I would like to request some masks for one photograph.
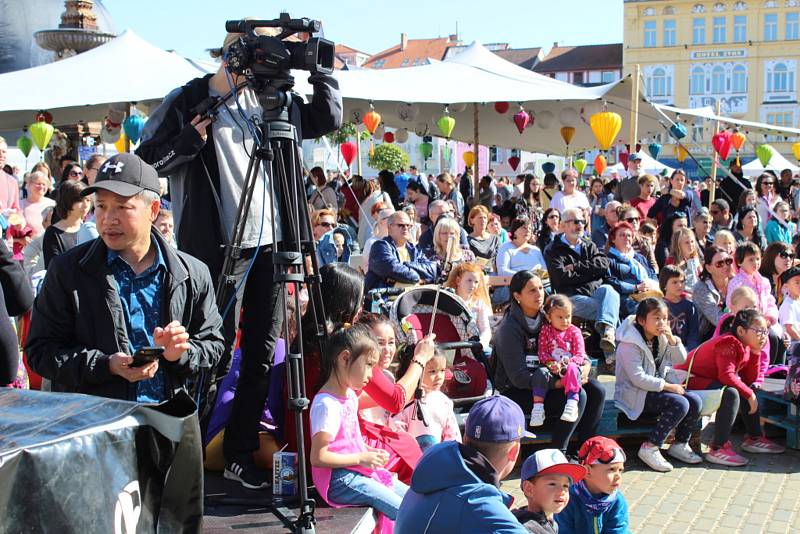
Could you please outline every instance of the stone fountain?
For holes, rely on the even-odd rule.
[[[99,30],[97,24],[97,18],[93,10],[94,4],[93,0],[68,0],[64,2],[66,10],[61,14],[61,22],[57,29],[43,30],[34,33],[34,37],[37,43],[41,48],[55,52],[57,59],[63,59],[91,49],[106,43],[113,39],[116,35]]]

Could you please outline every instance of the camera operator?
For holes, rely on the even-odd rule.
[[[213,120],[197,113],[194,108],[210,96],[223,97],[234,87],[245,81],[245,77],[236,75],[229,67],[229,50],[246,34],[228,33],[221,48],[212,52],[212,56],[223,58],[217,73],[196,79],[170,93],[149,119],[137,154],[154,165],[161,176],[169,176],[176,237],[178,247],[204,261],[217,278],[225,261],[223,245],[231,242],[238,205],[251,153],[255,146],[253,135],[263,111],[258,95],[249,85],[222,105]],[[226,428],[223,448],[226,459],[225,476],[253,489],[268,487],[268,473],[256,467],[251,453],[259,447],[258,435],[260,419],[268,392],[275,345],[283,320],[283,307],[279,285],[273,283],[273,250],[281,250],[281,216],[278,199],[270,198],[270,178],[262,170],[256,182],[246,219],[241,256],[235,263],[234,272],[237,282],[247,277],[243,287],[236,293],[235,306],[222,305],[227,350],[211,382],[202,416],[207,417],[214,403],[216,386],[228,372],[240,308],[244,307],[241,323],[242,364],[231,416]],[[298,146],[303,139],[317,138],[338,128],[342,117],[342,104],[337,81],[331,76],[315,72],[308,78],[315,91],[309,104],[293,97],[289,111],[289,120],[296,129]],[[255,30],[258,35],[276,36],[280,29],[259,27]],[[273,202],[278,221],[271,217]],[[302,201],[288,197],[286,201]],[[277,231],[272,235],[273,224]]]

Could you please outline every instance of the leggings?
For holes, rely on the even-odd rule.
[[[548,390],[555,389],[554,386],[559,377],[555,375],[545,366],[541,365],[532,371],[533,383],[533,396],[545,398]],[[566,368],[564,376],[561,378],[564,392],[568,394],[579,394],[581,387],[581,369],[576,363],[569,363]]]
[[[754,414],[749,414],[749,405],[746,400],[742,398],[740,393],[734,387],[727,387],[723,393],[720,406],[716,413],[714,437],[712,446],[717,447],[723,445],[729,440],[731,432],[737,413],[741,415],[747,434],[752,437],[758,437],[762,435],[759,412],[758,411]],[[723,386],[718,383],[714,383],[707,389],[716,389]]]
[[[702,406],[702,399],[688,390],[685,395],[680,395],[663,391],[659,392],[648,391],[645,398],[644,412],[660,414],[655,427],[648,436],[648,441],[654,445],[661,446],[671,431],[675,428],[675,441],[682,443],[688,442],[692,432],[699,429],[700,418],[699,413]]]

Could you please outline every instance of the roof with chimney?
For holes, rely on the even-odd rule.
[[[372,56],[364,63],[363,68],[396,68],[422,65],[427,63],[428,58],[439,60],[443,59],[448,48],[460,43],[455,35],[445,37],[429,39],[408,39],[406,34],[401,34],[401,43]]]
[[[540,73],[610,69],[622,69],[622,63],[623,47],[622,43],[575,46],[562,46],[554,45],[548,54],[535,66],[533,70]]]

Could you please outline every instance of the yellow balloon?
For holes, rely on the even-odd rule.
[[[614,142],[616,137],[620,131],[622,123],[622,118],[618,113],[604,111],[590,116],[590,126],[602,150],[608,150]]]
[[[800,142],[796,142],[792,144],[792,149],[794,157],[798,160],[800,160]]]
[[[475,161],[475,153],[472,151],[466,151],[468,152],[464,152],[462,158],[467,167],[472,167]]]
[[[119,138],[114,144],[114,145],[119,153],[121,153],[125,152],[126,144],[126,140],[127,138],[124,132],[122,133],[121,133]]]

